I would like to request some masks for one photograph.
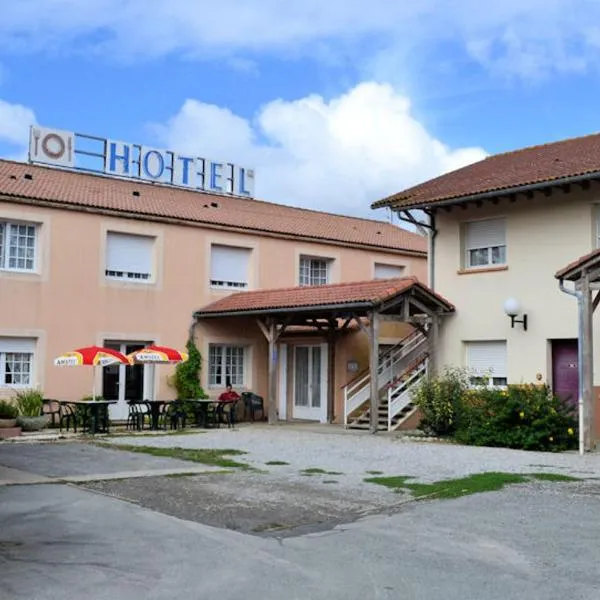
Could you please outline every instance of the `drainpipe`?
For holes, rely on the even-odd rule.
[[[434,291],[435,263],[435,239],[438,234],[435,223],[435,217],[433,213],[429,213],[430,225],[428,239],[428,285],[431,290]]]
[[[578,396],[579,438],[579,454],[584,455],[584,412],[583,389],[583,347],[582,342],[584,326],[583,295],[580,291],[567,289],[564,285],[564,281],[560,278],[559,283],[559,287],[561,291],[576,298],[578,303],[578,385],[579,389]]]

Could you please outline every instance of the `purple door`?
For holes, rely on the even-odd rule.
[[[573,403],[577,403],[579,391],[578,368],[578,340],[552,340],[552,347],[553,387],[554,394],[565,399],[569,399]]]

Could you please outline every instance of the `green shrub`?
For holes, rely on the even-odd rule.
[[[99,395],[94,396],[90,395],[89,395],[82,397],[81,400],[86,402],[97,401],[102,401],[105,399],[101,396],[97,396]]]
[[[18,410],[16,406],[12,403],[4,400],[0,400],[0,419],[15,419],[18,415]]]
[[[527,450],[561,451],[577,447],[577,422],[573,406],[553,395],[547,385],[526,384],[528,385],[509,385],[506,390],[482,388],[471,390],[464,396],[455,437],[458,442],[472,445],[516,448]]]
[[[41,391],[32,389],[17,392],[15,402],[17,409],[19,415],[25,417],[36,417],[41,415],[41,413],[43,402],[43,395]]]
[[[412,393],[412,400],[420,410],[422,417],[420,427],[424,430],[439,436],[445,436],[452,435],[456,429],[462,410],[462,401],[469,388],[468,375],[464,369],[447,368],[439,377],[424,377]]]
[[[175,389],[177,394],[177,398],[181,400],[188,399],[199,399],[208,397],[200,384],[200,375],[202,364],[202,360],[201,355],[192,337],[189,337],[186,347],[189,356],[188,361],[178,364],[176,368],[175,373],[170,382]]]

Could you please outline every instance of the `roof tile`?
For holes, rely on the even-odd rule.
[[[240,313],[263,310],[315,308],[334,305],[349,305],[363,303],[376,304],[399,294],[413,287],[419,287],[434,297],[450,311],[454,308],[448,301],[431,291],[414,277],[372,280],[367,281],[313,286],[304,286],[262,290],[235,293],[212,303],[196,312],[200,316],[209,316],[215,313]]]
[[[363,245],[392,250],[426,253],[426,241],[424,237],[384,222],[350,217],[291,207],[257,200],[210,194],[135,180],[126,180],[4,160],[0,160],[0,195],[49,202],[65,206],[108,210],[153,217],[177,219],[197,223],[233,227],[255,232],[267,232],[344,243]],[[26,179],[25,174],[30,174],[32,178]]]
[[[522,149],[488,157],[480,161],[430,180],[397,193],[374,203],[373,208],[392,206],[400,208],[410,208],[434,206],[438,203],[454,199],[458,200],[473,195],[559,180],[568,177],[575,177],[600,172],[600,133]]]

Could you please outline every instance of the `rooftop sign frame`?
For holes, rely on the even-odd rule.
[[[125,179],[138,180],[209,193],[254,198],[254,170],[224,161],[220,161],[134,143],[129,143],[91,135],[33,125],[30,128],[29,151],[29,162],[78,171],[90,172]]]

